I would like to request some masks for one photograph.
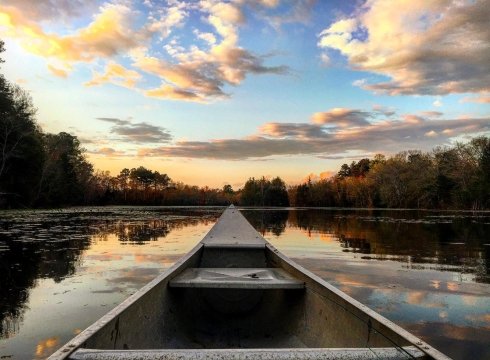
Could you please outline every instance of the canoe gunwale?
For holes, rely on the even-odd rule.
[[[362,321],[366,321],[362,318],[374,319],[380,325],[394,332],[420,350],[430,356],[437,360],[452,360],[447,356],[409,332],[345,293],[340,290],[321,278],[290,259],[279,251],[271,244],[267,242],[266,248],[269,250],[271,255],[277,258],[280,262],[278,265],[298,278],[304,281],[307,289],[327,298],[351,313]],[[345,304],[335,301],[335,297],[340,298]],[[328,294],[325,289],[331,292],[333,297]]]
[[[405,354],[419,360],[426,354],[414,346],[408,346],[403,348],[403,352],[396,348],[294,348],[272,349],[209,349],[189,350],[175,349],[171,350],[167,349],[157,350],[106,350],[80,349],[74,353],[71,359],[76,360],[111,360],[116,358],[122,360],[133,360],[137,359],[152,360],[200,360],[223,359],[237,360],[250,359],[285,360],[311,360],[356,359],[360,360],[389,359],[397,360],[405,358]]]
[[[67,358],[84,344],[93,334],[106,326],[116,319],[125,311],[133,305],[136,304],[139,299],[143,297],[152,290],[159,284],[164,281],[169,281],[187,268],[187,262],[194,256],[202,250],[204,246],[200,241],[197,245],[171,266],[165,270],[159,275],[107,313],[71,340],[49,357],[49,360],[61,360]]]

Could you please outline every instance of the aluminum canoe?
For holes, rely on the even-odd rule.
[[[428,344],[295,263],[281,253],[258,233],[235,207],[229,206],[204,238],[190,252],[159,276],[75,337],[51,356],[50,360],[169,359],[423,359],[445,360],[449,358]]]

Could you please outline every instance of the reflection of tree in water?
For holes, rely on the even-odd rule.
[[[171,230],[204,223],[215,222],[221,210],[211,211],[164,209],[130,209],[100,210],[96,208],[62,210],[61,211],[6,212],[0,221],[0,339],[10,337],[18,331],[29,299],[30,290],[35,287],[38,279],[52,278],[57,283],[77,272],[83,252],[89,248],[94,235],[101,236],[116,234],[122,242],[130,242],[140,244],[166,236]]]
[[[162,237],[166,237],[170,231],[168,222],[164,221],[159,221],[155,220],[147,223],[141,223],[137,224],[131,223],[128,224],[120,223],[114,228],[114,232],[118,238],[118,240],[124,243],[144,244],[149,241],[155,241]]]
[[[385,210],[355,211],[340,211],[314,210],[302,211],[292,211],[289,220],[289,225],[302,229],[310,233],[330,234],[336,237],[345,251],[367,254],[373,254],[377,260],[392,259],[407,262],[407,267],[416,264],[437,264],[439,270],[445,270],[444,265],[449,270],[454,271],[456,267],[461,273],[471,273],[475,275],[475,281],[482,282],[490,282],[489,270],[490,266],[490,247],[482,245],[488,238],[489,229],[488,220],[475,221],[475,217],[467,216],[454,216],[450,218],[438,218],[429,213],[410,211],[398,211],[394,212]]]
[[[355,253],[370,254],[371,254],[371,248],[370,243],[368,240],[367,242],[365,238],[346,237],[342,234],[339,234],[338,239],[342,247],[348,251],[351,251]]]
[[[196,218],[177,217],[164,220],[155,220],[119,221],[115,223],[104,224],[98,228],[97,238],[104,239],[110,235],[115,234],[120,242],[129,244],[143,245],[151,241],[156,241],[167,236],[171,231],[180,230],[189,226],[196,226],[200,224],[207,225],[216,221],[218,216],[213,217],[205,217],[200,219]]]
[[[263,235],[267,232],[272,232],[274,235],[279,236],[285,231],[288,219],[289,213],[287,210],[242,210],[242,213],[255,229]]]
[[[29,292],[36,284],[37,279],[51,278],[56,282],[60,282],[66,277],[75,273],[81,254],[90,245],[90,235],[74,239],[69,239],[65,241],[32,239],[28,240],[25,235],[6,235],[4,231],[0,236],[1,242],[8,243],[9,250],[0,252],[0,271],[2,275],[0,281],[0,338],[9,337],[18,331],[29,297]],[[52,235],[51,239],[56,239],[56,234],[51,234],[47,231],[47,236]],[[50,224],[43,223],[42,226],[50,227]]]

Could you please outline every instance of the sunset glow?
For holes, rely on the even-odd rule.
[[[54,133],[65,131],[78,137],[95,167],[118,175],[121,169],[142,166],[167,174],[174,181],[216,187],[230,184],[237,190],[249,177],[280,176],[289,184],[299,183],[308,176],[320,178],[338,171],[341,164],[382,153],[386,155],[409,149],[429,150],[440,145],[448,145],[490,132],[490,26],[490,8],[485,0],[356,1],[274,0],[196,0],[192,1],[120,0],[5,0],[0,3],[0,39],[5,41],[3,72],[8,80],[28,89],[38,110],[37,119],[44,131]]]

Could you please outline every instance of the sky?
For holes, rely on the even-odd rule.
[[[116,175],[124,168],[143,166],[169,175],[173,180],[195,185],[217,187],[230,183],[236,190],[250,177],[280,177],[290,184],[298,183],[309,176],[315,179],[331,176],[343,164],[381,153],[388,155],[411,149],[427,151],[480,135],[490,135],[490,7],[487,0],[316,0],[196,0],[192,1],[162,0],[0,0],[0,38],[4,40],[6,49],[1,71],[11,81],[29,91],[38,110],[36,118],[44,131],[54,133],[65,131],[77,136],[96,169]]]

